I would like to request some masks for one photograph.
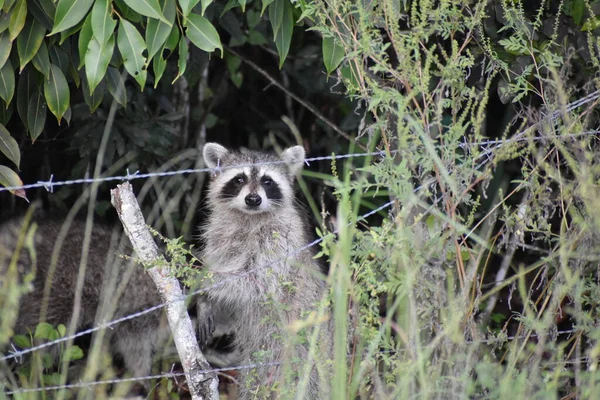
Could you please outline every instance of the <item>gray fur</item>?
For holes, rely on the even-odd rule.
[[[284,160],[285,164],[260,166],[256,180],[267,173],[278,184],[283,194],[282,200],[271,203],[266,208],[254,213],[244,209],[242,201],[220,198],[219,193],[229,179],[244,170],[226,168],[211,179],[208,195],[208,204],[211,214],[202,232],[205,244],[203,259],[218,286],[208,288],[207,297],[215,309],[230,316],[235,336],[234,346],[242,355],[242,364],[252,363],[285,362],[287,366],[263,367],[241,371],[241,383],[240,394],[242,399],[266,396],[271,399],[279,390],[279,396],[293,396],[298,382],[284,382],[285,368],[291,368],[301,376],[308,358],[309,346],[306,342],[290,346],[289,339],[294,336],[287,330],[292,322],[304,319],[306,313],[316,310],[326,288],[320,269],[309,250],[285,257],[308,243],[304,221],[294,204],[293,186],[295,174],[301,170],[304,159],[304,148],[297,146],[285,150],[280,158],[270,154],[245,150],[234,152],[214,143],[207,143],[204,150],[205,163],[212,168]],[[313,399],[327,398],[327,386],[321,383],[330,380],[323,374],[319,375],[313,360],[310,370],[307,397]],[[319,366],[331,355],[330,323],[320,325],[319,350],[315,353]],[[259,185],[250,180],[247,184],[251,191]],[[290,364],[290,359],[301,363]],[[308,338],[312,331],[308,329]]]
[[[93,227],[81,299],[81,307],[77,324],[78,329],[86,328],[140,311],[160,303],[160,298],[153,282],[141,266],[124,260],[117,255],[126,253],[123,247],[117,248],[116,244],[122,235],[111,227],[95,223]],[[21,251],[18,262],[19,276],[23,277],[27,272],[35,270],[35,278],[32,283],[32,290],[21,298],[18,318],[14,327],[15,333],[27,333],[28,329],[33,331],[40,320],[41,305],[47,302],[47,313],[43,320],[55,326],[61,323],[68,327],[73,315],[73,307],[83,245],[85,222],[77,220],[71,224],[57,261],[49,298],[43,299],[44,287],[49,276],[52,255],[63,224],[63,220],[43,219],[38,221],[34,245],[37,262],[35,266],[26,248]],[[153,353],[163,346],[169,336],[169,328],[160,310],[114,325],[113,329],[106,329],[103,343],[109,343],[112,354],[122,356],[126,368],[135,376],[150,375]],[[13,253],[22,224],[22,219],[14,219],[0,225],[0,275],[4,275]]]

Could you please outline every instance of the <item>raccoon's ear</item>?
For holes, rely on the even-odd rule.
[[[224,147],[219,144],[210,142],[211,143],[206,143],[203,149],[203,156],[205,164],[208,168],[215,168],[218,166],[222,165],[223,159],[225,158],[229,151]]]
[[[291,174],[294,175],[302,169],[304,163],[305,157],[305,151],[303,147],[298,145],[289,148],[283,151],[281,155],[281,159],[286,162]]]

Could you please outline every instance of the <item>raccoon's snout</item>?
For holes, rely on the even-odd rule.
[[[262,203],[262,199],[261,196],[256,193],[249,193],[245,198],[245,202],[248,206],[252,207],[256,207],[258,206]]]

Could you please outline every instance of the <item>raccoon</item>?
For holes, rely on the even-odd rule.
[[[34,241],[34,258],[25,248],[20,252],[17,266],[20,279],[30,272],[36,274],[31,284],[31,290],[21,298],[14,332],[24,334],[33,331],[41,319],[55,326],[62,323],[68,326],[74,316],[73,311],[82,253],[86,221],[74,220],[68,228],[62,248],[55,249],[63,223],[62,218],[38,218]],[[84,277],[79,315],[76,324],[79,330],[144,310],[161,302],[158,292],[153,282],[141,266],[123,260],[119,255],[125,253],[125,248],[116,246],[122,234],[116,233],[112,226],[94,223]],[[169,328],[163,313],[156,311],[119,323],[104,331],[104,343],[108,343],[112,354],[121,357],[127,370],[135,377],[150,375],[153,353],[165,345],[169,337]],[[0,225],[0,291],[6,283],[2,277],[6,276],[7,267],[15,250],[17,240],[24,221],[18,217]],[[55,266],[50,268],[54,250],[58,251]],[[49,295],[44,299],[44,290],[47,280],[50,286]],[[46,310],[45,315],[41,315],[42,309]]]
[[[276,396],[295,397],[296,382],[284,382],[290,369],[301,378],[309,357],[309,346],[306,339],[290,343],[291,335],[288,330],[291,324],[303,318],[308,312],[316,310],[326,288],[323,274],[311,251],[296,252],[308,242],[306,225],[295,203],[294,190],[295,175],[301,170],[306,155],[302,146],[294,146],[283,151],[280,158],[273,154],[247,150],[231,151],[216,143],[207,143],[202,151],[207,166],[216,170],[210,181],[207,198],[210,215],[202,229],[204,247],[201,256],[214,281],[206,290],[206,296],[215,313],[225,313],[230,319],[234,336],[234,348],[241,354],[242,364],[255,363],[266,363],[271,365],[241,371],[240,398],[272,398]],[[317,367],[326,364],[321,358],[329,358],[331,345],[331,328],[329,322],[320,326],[318,362],[311,362],[306,398],[327,398],[327,372]],[[309,327],[306,337],[311,338]]]

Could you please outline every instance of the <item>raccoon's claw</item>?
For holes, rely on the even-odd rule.
[[[198,302],[197,307],[198,333],[198,342],[201,347],[205,347],[210,340],[215,329],[214,319],[212,307],[209,303],[203,302]]]

